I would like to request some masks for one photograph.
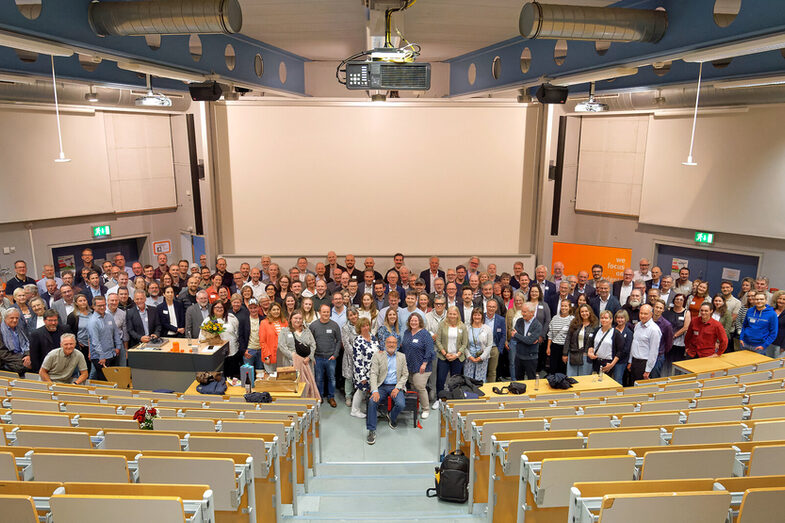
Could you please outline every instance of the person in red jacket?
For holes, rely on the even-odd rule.
[[[728,339],[724,327],[716,320],[712,319],[712,305],[705,301],[700,307],[698,316],[691,321],[685,336],[686,353],[688,357],[692,358],[701,357],[712,357],[721,355],[727,349]]]

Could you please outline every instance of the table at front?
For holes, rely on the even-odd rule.
[[[296,391],[292,392],[276,391],[270,393],[273,398],[297,398],[302,397],[305,387],[305,382],[298,382]],[[234,386],[228,385],[225,395],[234,396],[241,396],[245,394],[245,386]],[[188,395],[199,395],[200,393],[196,389],[199,384],[198,382],[194,380],[184,393]],[[256,392],[262,392],[264,388],[257,387],[253,390]]]
[[[162,345],[155,347],[150,347],[142,343],[128,350],[128,365],[131,369],[132,380],[134,389],[143,390],[170,389],[179,392],[185,392],[194,380],[197,372],[205,371],[209,372],[222,370],[224,361],[228,351],[228,341],[220,347],[210,351],[206,350],[209,345],[205,343],[198,344],[196,340],[170,338]],[[172,352],[173,342],[178,342],[180,351],[186,350],[190,352]]]
[[[736,366],[742,366],[762,363],[773,360],[768,356],[752,351],[746,350],[737,351],[723,354],[721,357],[724,361],[734,364]]]
[[[681,373],[710,373],[718,375],[725,375],[728,369],[741,366],[760,363],[771,360],[769,357],[749,351],[738,351],[736,352],[728,353],[715,357],[707,357],[685,360],[673,363],[673,366]]]
[[[539,381],[539,388],[535,390],[535,380],[526,380],[517,382],[526,384],[526,393],[523,395],[547,395],[548,393],[571,392],[575,392],[622,388],[622,385],[612,379],[608,375],[604,375],[602,381],[599,380],[597,375],[576,376],[575,379],[579,382],[574,384],[571,389],[557,389],[551,388],[546,379],[542,378]],[[494,383],[487,383],[481,386],[481,390],[485,393],[486,397],[495,397],[501,395],[493,393],[492,388],[496,387],[500,388],[508,385],[508,382],[498,382]],[[510,395],[512,398],[516,395]]]

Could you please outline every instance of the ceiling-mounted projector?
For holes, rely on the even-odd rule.
[[[161,93],[155,93],[150,89],[143,95],[135,99],[134,103],[136,106],[149,107],[172,107],[172,100],[168,97]]]
[[[351,61],[346,64],[346,87],[351,90],[428,90],[430,86],[430,63],[401,63],[381,61]]]
[[[587,101],[581,102],[576,105],[574,109],[577,112],[604,112],[609,110],[609,106],[604,103],[596,101],[593,94]]]

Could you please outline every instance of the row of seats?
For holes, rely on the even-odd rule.
[[[302,484],[307,492],[308,472],[313,471],[314,441],[318,441],[318,404],[311,399],[278,399],[272,404],[249,404],[235,398],[203,397],[115,389],[111,384],[91,383],[86,386],[56,385],[7,377],[3,404],[8,409],[0,415],[5,447],[0,447],[0,467],[5,466],[4,480],[24,479],[26,483],[35,484],[44,479],[59,482],[98,482],[102,485],[160,482],[169,484],[203,482],[214,492],[221,493],[221,504],[216,494],[216,520],[269,521],[274,513],[280,518],[285,504],[296,514],[296,485]],[[141,405],[156,406],[161,417],[154,420],[154,431],[142,431],[131,416]],[[235,459],[231,489],[226,466],[227,460]],[[186,520],[198,516],[199,510],[189,512],[189,502],[185,500]],[[213,475],[214,465],[224,471],[220,477]],[[241,489],[241,474],[251,482]],[[225,492],[233,492],[234,499],[225,497]],[[46,508],[54,514],[57,509],[54,505]],[[163,457],[173,460],[161,465]],[[60,494],[49,493],[59,501]],[[226,502],[236,500],[231,508]],[[222,460],[209,463],[200,460]],[[172,475],[164,479],[164,471]]]

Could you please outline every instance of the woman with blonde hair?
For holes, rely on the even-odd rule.
[[[303,320],[306,327],[318,319],[318,317],[314,309],[313,301],[311,297],[304,297],[301,302],[300,309],[303,315]]]
[[[314,353],[316,344],[310,329],[305,328],[302,311],[298,309],[291,314],[288,326],[282,327],[278,340],[276,365],[285,366],[293,366],[298,372],[298,381],[306,384],[302,396],[322,400],[314,377]],[[271,305],[271,309],[280,306],[278,303]]]
[[[400,350],[401,340],[400,328],[397,309],[388,308],[385,314],[384,323],[377,328],[376,338],[381,348],[385,346],[385,341],[388,337],[392,336],[397,339],[397,345]]]
[[[265,369],[269,373],[274,372],[276,369],[279,336],[283,328],[288,326],[287,320],[283,315],[281,304],[276,302],[271,304],[265,319],[261,321],[259,326],[260,346],[262,359]]]
[[[366,318],[370,321],[372,333],[375,334],[378,327],[377,319],[378,311],[376,306],[376,302],[370,294],[363,294],[360,300],[360,305],[358,309],[359,317]]]
[[[440,324],[434,339],[437,358],[437,395],[442,391],[448,374],[453,376],[462,375],[468,344],[468,333],[466,325],[460,321],[460,313],[457,306],[452,306],[447,309],[445,320]]]
[[[564,352],[564,360],[567,365],[567,375],[571,377],[577,376],[588,375],[592,374],[592,364],[587,358],[588,348],[593,346],[595,333],[597,326],[597,319],[593,311],[590,306],[585,304],[577,307],[568,331]]]

